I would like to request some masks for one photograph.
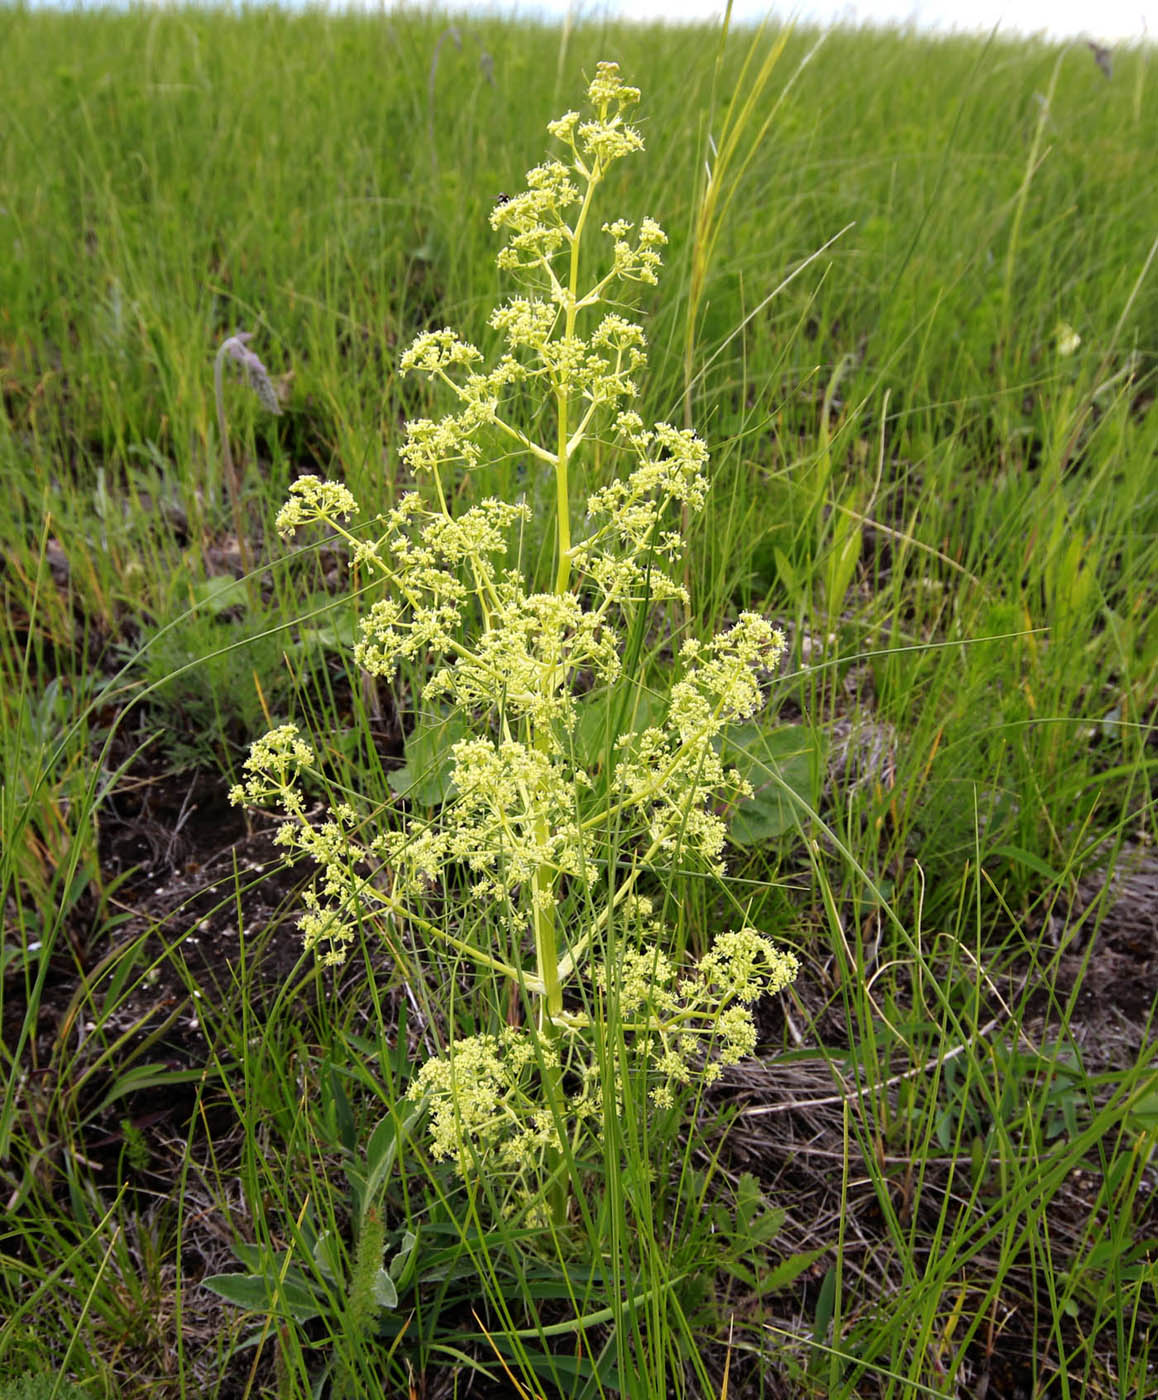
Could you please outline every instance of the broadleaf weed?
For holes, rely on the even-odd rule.
[[[750,612],[707,641],[685,638],[669,659],[666,694],[644,672],[642,637],[692,605],[677,572],[685,547],[680,521],[704,506],[708,449],[690,428],[645,424],[631,407],[645,363],[645,333],[621,311],[634,285],[656,285],[666,237],[654,219],[597,221],[596,196],[609,166],[644,146],[626,115],[641,95],[603,62],[588,90],[591,114],[569,112],[548,127],[564,154],[528,171],[526,190],[499,201],[489,221],[508,236],[497,262],[520,289],[489,316],[504,345],[492,362],[450,328],[422,333],[400,359],[403,374],[421,373],[456,402],[450,414],[410,421],[400,455],[417,482],[369,532],[347,527],[359,506],[344,484],[301,477],[277,520],[283,536],[319,522],[345,541],[361,576],[378,576],[383,591],[362,621],[356,664],[389,683],[403,665],[425,676],[418,701],[465,726],[453,747],[445,800],[433,819],[415,812],[360,842],[361,818],[347,800],[316,821],[298,785],[321,764],[295,726],[283,724],[253,746],[233,801],[274,804],[283,819],[276,841],[321,867],[300,923],[307,944],[326,963],[341,963],[360,931],[378,926],[456,964],[472,964],[496,1005],[471,1017],[472,1034],[456,1036],[448,1007],[447,1048],[420,1067],[408,1095],[428,1112],[431,1156],[451,1161],[464,1181],[481,1178],[500,1215],[558,1236],[578,1209],[578,1163],[589,1158],[607,1120],[634,1103],[662,1115],[685,1087],[710,1082],[756,1048],[755,1000],[793,980],[797,962],[753,926],[724,930],[692,968],[680,968],[672,927],[684,877],[724,877],[722,804],[752,796],[746,777],[720,759],[721,735],[765,706],[764,680],[782,657],[784,639],[766,618]],[[520,548],[533,515],[527,497],[460,504],[470,488],[453,478],[485,463],[496,448],[548,476],[553,588],[537,592]],[[589,495],[582,518],[572,499],[572,469],[594,451],[623,468]],[[599,267],[589,245],[604,236]]]

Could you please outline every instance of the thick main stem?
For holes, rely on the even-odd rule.
[[[538,979],[542,987],[543,1005],[539,1020],[541,1029],[546,1029],[562,1011],[562,984],[560,976],[557,937],[555,876],[547,865],[539,865],[535,871],[532,884],[532,914]],[[535,838],[537,843],[546,844],[550,834],[546,817],[540,813],[535,822]]]
[[[560,595],[568,590],[571,562],[571,540],[569,502],[569,398],[566,383],[558,385],[555,392],[557,416],[557,450],[555,466],[557,563],[554,591]],[[573,266],[571,291],[565,319],[565,336],[569,339],[573,336],[576,316],[575,303],[575,265],[577,250],[577,244],[572,251]]]
[[[548,1024],[563,1011],[557,940],[555,888],[557,876],[548,866],[540,865],[535,871],[532,896],[537,968],[537,973],[544,988],[546,1018],[540,1018],[542,1024]],[[571,540],[569,498],[569,387],[564,376],[556,385],[557,447],[555,466],[557,562],[554,589],[559,596],[569,588],[571,561]],[[578,306],[579,257],[583,229],[594,190],[602,176],[598,163],[589,177],[583,203],[571,236],[570,260],[564,322],[564,338],[568,343],[574,338]],[[555,673],[558,657],[542,657],[548,688],[553,689],[557,681]],[[550,835],[545,816],[536,818],[536,840],[544,845]],[[534,746],[541,752],[550,751],[549,735],[537,731],[533,736]]]
[[[543,863],[535,869],[532,885],[532,910],[537,974],[544,990],[538,1019],[540,1032],[554,1041],[559,1035],[557,1021],[563,1010],[557,923],[557,873]],[[571,540],[569,487],[569,461],[572,448],[569,439],[569,386],[564,376],[555,388],[557,426],[555,484],[557,559],[554,592],[562,596],[569,588],[571,564]],[[579,255],[582,233],[594,189],[602,175],[597,163],[589,177],[583,203],[571,237],[569,274],[564,321],[565,343],[570,343],[575,334],[578,306]],[[547,1198],[552,1218],[561,1227],[567,1220],[568,1188],[560,1153],[551,1153]],[[561,1067],[552,1056],[543,1066],[543,1088],[547,1101],[561,1128],[564,1103]],[[546,816],[542,811],[535,819],[535,840],[542,850],[551,836]],[[548,688],[556,685],[557,656],[543,657]],[[550,735],[541,731],[533,734],[534,747],[542,752],[550,749]]]
[[[538,864],[532,882],[532,918],[538,979],[542,987],[542,996],[539,1004],[538,1029],[544,1042],[554,1042],[559,1036],[557,1021],[563,1009],[557,935],[556,876],[548,865]],[[559,1151],[551,1151],[548,1156],[549,1180],[547,1199],[552,1219],[558,1227],[566,1223],[568,1207],[568,1186]],[[546,1054],[542,1066],[542,1084],[544,1095],[562,1135],[564,1100],[561,1066],[553,1055]],[[546,816],[541,807],[534,824],[535,841],[542,849],[549,840],[550,832]],[[536,749],[548,747],[548,736],[540,733],[534,736]]]
[[[557,561],[555,592],[562,595],[568,588],[571,564],[571,538],[569,504],[569,392],[566,380],[556,385],[555,392],[557,416],[557,448],[555,468],[556,489]],[[578,288],[582,235],[594,192],[602,178],[603,172],[600,163],[596,162],[588,177],[586,190],[570,241],[570,261],[564,323],[564,339],[567,344],[574,338],[578,307]]]
[[[568,588],[571,563],[571,541],[569,499],[569,397],[567,384],[563,381],[555,389],[557,417],[557,450],[555,468],[556,504],[557,567],[554,587],[556,594],[563,594]],[[577,239],[572,248],[572,262],[571,283],[565,318],[565,335],[568,340],[573,336],[576,317],[575,299],[578,244]]]

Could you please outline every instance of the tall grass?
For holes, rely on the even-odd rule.
[[[950,1394],[980,1381],[1066,1395],[1146,1393],[1154,1362],[1155,963],[1139,930],[1153,917],[1158,423],[1154,402],[1158,114],[1145,47],[1119,51],[1108,83],[1084,47],[836,31],[826,36],[581,25],[569,30],[468,19],[178,11],[52,15],[11,7],[0,13],[0,470],[4,471],[0,841],[4,1106],[0,1107],[0,1385],[28,1370],[79,1382],[90,1396],[453,1393],[455,1368],[539,1395]],[[569,1239],[489,1224],[486,1182],[462,1184],[427,1157],[402,1095],[449,1017],[466,1033],[497,1013],[482,996],[368,937],[357,975],[293,964],[294,879],[240,844],[162,915],[108,854],[134,795],[173,774],[230,774],[265,725],[291,717],[325,738],[328,786],[394,805],[398,743],[413,731],[412,677],[387,695],[347,660],[356,611],[332,548],[282,549],[271,526],[291,479],[306,471],[340,478],[373,509],[395,499],[402,422],[438,406],[396,367],[417,331],[450,323],[475,336],[501,293],[487,211],[541,153],[541,131],[604,57],[643,89],[647,156],[609,185],[607,207],[652,213],[670,234],[665,281],[650,302],[645,416],[692,419],[712,446],[712,493],[688,565],[697,629],[755,607],[785,624],[792,651],[772,704],[781,736],[750,756],[762,799],[722,885],[684,888],[670,914],[689,956],[740,910],[796,949],[807,969],[785,1011],[762,1022],[761,1069],[657,1122],[631,1103],[614,1119]],[[213,354],[236,330],[251,331],[285,408],[270,419],[236,383],[224,386],[255,577],[245,590],[213,399]],[[435,741],[406,763],[439,796]],[[512,492],[514,465],[480,472],[479,492]],[[225,1272],[244,1278],[230,1306],[201,1285]],[[213,936],[230,952],[214,967],[192,941]],[[668,663],[663,638],[646,638],[654,675]]]

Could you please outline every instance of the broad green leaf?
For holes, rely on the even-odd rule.
[[[729,729],[725,734],[722,755],[726,765],[736,768],[754,789],[754,797],[737,805],[730,817],[729,836],[736,845],[749,846],[772,840],[796,828],[799,818],[818,803],[825,751],[822,738],[805,724],[770,729],[754,723]]]
[[[452,767],[452,747],[469,734],[466,722],[460,717],[451,715],[431,721],[419,723],[405,742],[405,765],[387,776],[393,792],[425,808],[441,807],[453,794]]]
[[[194,603],[203,607],[214,616],[219,616],[230,609],[247,606],[248,596],[244,583],[240,580],[225,576],[216,576],[198,582],[192,586],[191,593]]]
[[[320,1271],[329,1279],[335,1282],[342,1278],[344,1271],[337,1239],[327,1230],[320,1234],[313,1250],[313,1257]]]
[[[412,1231],[405,1231],[398,1249],[389,1265],[389,1273],[395,1284],[399,1283],[413,1271],[407,1267],[414,1264],[412,1256],[417,1237]]]
[[[396,1308],[398,1303],[398,1295],[394,1281],[386,1270],[379,1267],[375,1274],[373,1288],[373,1296],[379,1307],[385,1310],[392,1310]]]
[[[388,1114],[380,1121],[371,1134],[366,1151],[367,1172],[365,1186],[365,1200],[367,1204],[372,1203],[394,1163],[398,1147],[398,1132],[408,1135],[423,1112],[420,1106],[410,1110],[399,1125],[393,1114]]]
[[[313,1293],[301,1281],[288,1277],[279,1283],[263,1274],[222,1274],[203,1279],[202,1285],[227,1301],[250,1311],[271,1313],[280,1316],[288,1316],[298,1321],[308,1320],[319,1315],[322,1309]]]
[[[574,732],[576,760],[593,773],[599,771],[609,749],[613,749],[619,733],[614,726],[622,724],[624,731],[640,731],[655,723],[662,710],[661,702],[646,690],[637,686],[632,693],[625,694],[621,689],[612,694],[600,692],[580,700],[577,705],[577,719]]]

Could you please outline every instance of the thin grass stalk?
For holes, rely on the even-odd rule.
[[[252,561],[249,548],[248,531],[243,515],[240,482],[233,458],[225,412],[224,399],[223,368],[227,355],[226,342],[219,348],[214,361],[214,388],[219,438],[223,471],[231,508],[234,530],[244,573],[248,575],[252,569]]]

